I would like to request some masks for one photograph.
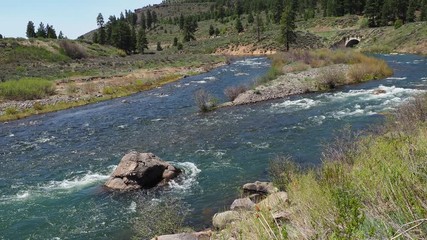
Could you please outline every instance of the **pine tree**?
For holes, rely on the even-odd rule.
[[[254,22],[254,17],[251,11],[248,16],[248,23],[251,24]]]
[[[197,30],[198,27],[196,19],[191,18],[193,17],[189,17],[185,19],[184,27],[183,28],[183,33],[184,37],[183,38],[184,42],[188,42],[192,40],[196,40],[194,36],[194,34]]]
[[[427,21],[427,0],[422,0],[421,4],[421,8],[420,21]]]
[[[158,22],[157,14],[154,10],[152,13],[152,21],[155,28],[156,26],[156,25]]]
[[[146,19],[146,23],[147,29],[151,29],[152,28],[153,20],[152,15],[150,10],[147,10]]]
[[[131,30],[128,23],[124,20],[120,20],[113,26],[112,31],[112,35],[111,37],[112,45],[123,50],[129,55],[132,51],[132,41]]]
[[[101,45],[106,44],[106,34],[104,24],[104,19],[102,14],[100,13],[99,13],[96,20],[97,22],[98,27],[99,27],[97,36],[97,42],[95,43],[103,44]]]
[[[98,32],[94,32],[93,36],[92,37],[92,42],[98,44],[99,43],[99,39]]]
[[[58,37],[58,39],[65,39],[65,37],[62,31],[60,31]]]
[[[365,15],[368,19],[368,23],[369,27],[374,27],[378,26],[378,20],[379,12],[379,7],[376,0],[367,0],[365,12]]]
[[[176,37],[174,37],[173,41],[173,45],[175,48],[178,44],[178,38]]]
[[[35,30],[35,26],[33,22],[31,21],[29,21],[27,25],[27,27],[26,34],[27,38],[35,38],[36,36]]]
[[[256,23],[255,21],[256,26],[257,38],[258,43],[261,39],[261,34],[264,30],[264,25],[262,17],[261,17],[259,13],[256,17]]]
[[[274,23],[278,24],[281,20],[281,18],[283,11],[284,5],[283,0],[275,0],[274,3],[274,8],[273,6],[274,12]]]
[[[295,27],[295,14],[292,10],[292,4],[288,3],[285,7],[283,12],[282,15],[280,23],[281,25],[281,39],[282,43],[286,45],[286,50],[289,51],[291,43],[295,42],[296,38],[295,31],[294,33]]]
[[[179,20],[179,24],[180,30],[183,30],[184,29],[185,19],[182,13],[181,14]]]
[[[215,34],[215,30],[213,26],[214,25],[210,25],[209,30],[209,35],[212,36]]]
[[[96,20],[97,20],[97,24],[99,28],[103,27],[104,25],[104,19],[102,14],[100,13],[99,13]]]
[[[0,35],[0,39],[3,39],[3,35],[1,33]]]
[[[147,27],[146,26],[146,18],[144,13],[142,11],[141,14],[140,19],[141,17],[140,24],[141,26],[145,31]]]
[[[55,30],[52,25],[51,27],[48,23],[46,26],[46,34],[47,38],[56,39],[57,39],[57,35]]]
[[[416,1],[414,0],[409,0],[409,3],[406,15],[406,20],[409,22],[415,22],[416,18],[415,14],[416,8]]]
[[[145,29],[142,27],[141,26],[138,32],[137,43],[137,49],[139,53],[143,54],[145,49],[148,49],[148,41],[146,36]]]
[[[137,34],[134,26],[131,25],[131,40],[130,45],[131,43],[130,50],[131,52],[135,52],[135,51],[137,47]]]
[[[47,36],[46,29],[43,23],[41,22],[36,33],[36,37],[39,38],[46,38]]]
[[[157,51],[161,51],[164,49],[161,47],[161,43],[159,42],[157,42],[157,49],[156,47]]]
[[[244,31],[244,29],[242,23],[240,19],[240,17],[237,17],[235,25],[235,27],[238,33],[240,33]]]
[[[235,0],[234,5],[234,9],[235,13],[239,18],[240,16],[243,12],[243,9],[242,4],[240,0]]]
[[[215,31],[215,36],[219,36],[220,35],[220,31],[219,28],[216,28]]]

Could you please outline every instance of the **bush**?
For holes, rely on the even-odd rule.
[[[397,29],[398,29],[403,26],[403,21],[401,19],[397,19],[394,24],[394,28]]]
[[[69,57],[73,59],[82,59],[87,57],[87,54],[84,48],[77,43],[74,43],[68,40],[61,40],[59,44],[62,49],[63,49],[65,54]]]
[[[159,235],[170,234],[176,233],[183,229],[184,225],[184,221],[189,212],[189,208],[181,200],[169,197],[159,202],[141,201],[137,209],[137,217],[133,221],[133,226],[135,234],[132,239],[150,239]]]
[[[238,95],[247,91],[247,87],[242,85],[238,86],[235,86],[229,87],[224,90],[224,93],[230,101],[234,101],[238,96]]]
[[[328,90],[333,89],[338,85],[345,83],[346,79],[345,73],[343,71],[337,70],[327,69],[329,70],[326,70],[321,73],[317,82],[318,84],[318,89],[323,90]]]
[[[195,92],[195,100],[196,104],[201,112],[206,112],[210,111],[214,109],[216,105],[216,101],[215,100],[206,90],[202,89],[199,90]]]
[[[55,88],[53,82],[44,79],[36,78],[26,78],[16,81],[9,81],[0,83],[0,97],[10,100],[30,100],[43,98],[55,94]]]
[[[393,75],[393,70],[389,67],[385,61],[365,56],[359,58],[360,63],[354,64],[351,66],[348,72],[349,79],[353,82],[361,82],[376,79],[380,79],[389,76]]]

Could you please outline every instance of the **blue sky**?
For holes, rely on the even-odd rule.
[[[25,37],[26,28],[28,21],[33,21],[37,28],[40,22],[45,24],[53,25],[58,35],[60,30],[69,38],[74,39],[83,34],[97,27],[96,20],[98,13],[102,13],[105,20],[111,15],[118,15],[126,9],[133,10],[144,6],[161,3],[161,0],[1,0],[0,7],[0,34],[6,37]]]

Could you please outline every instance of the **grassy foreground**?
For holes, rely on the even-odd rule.
[[[272,173],[277,185],[288,192],[291,203],[279,204],[271,209],[260,209],[256,213],[243,212],[241,221],[223,231],[216,234],[215,239],[228,239],[232,236],[236,239],[426,239],[427,233],[427,96],[421,96],[397,110],[391,115],[385,125],[361,137],[344,134],[333,143],[326,147],[323,156],[323,165],[317,169],[302,171],[296,166],[284,158],[273,162]],[[284,211],[287,219],[279,223],[273,220],[272,213]]]

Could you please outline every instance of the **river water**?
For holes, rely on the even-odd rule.
[[[144,203],[160,201],[166,196],[178,196],[192,209],[189,222],[198,228],[208,225],[210,217],[216,211],[225,209],[238,194],[238,188],[246,182],[268,179],[268,161],[277,156],[290,156],[296,161],[304,165],[319,165],[322,144],[332,139],[335,131],[350,125],[354,130],[363,129],[383,121],[383,113],[394,108],[414,95],[427,89],[427,58],[413,55],[379,55],[389,63],[395,71],[394,77],[362,84],[343,87],[333,92],[303,95],[249,105],[223,109],[207,114],[198,114],[194,101],[194,92],[202,88],[214,95],[220,102],[225,102],[224,89],[229,86],[252,83],[256,78],[266,73],[270,64],[267,58],[251,58],[241,59],[207,73],[187,78],[160,88],[127,97],[54,113],[37,116],[0,125],[0,239],[121,239],[129,237],[129,223],[135,215],[135,210],[141,203],[141,195]],[[150,152],[186,170],[183,178],[163,190],[146,191],[141,194],[118,194],[105,191],[101,186],[125,153],[131,150]],[[385,90],[384,94],[373,94],[378,89]]]

